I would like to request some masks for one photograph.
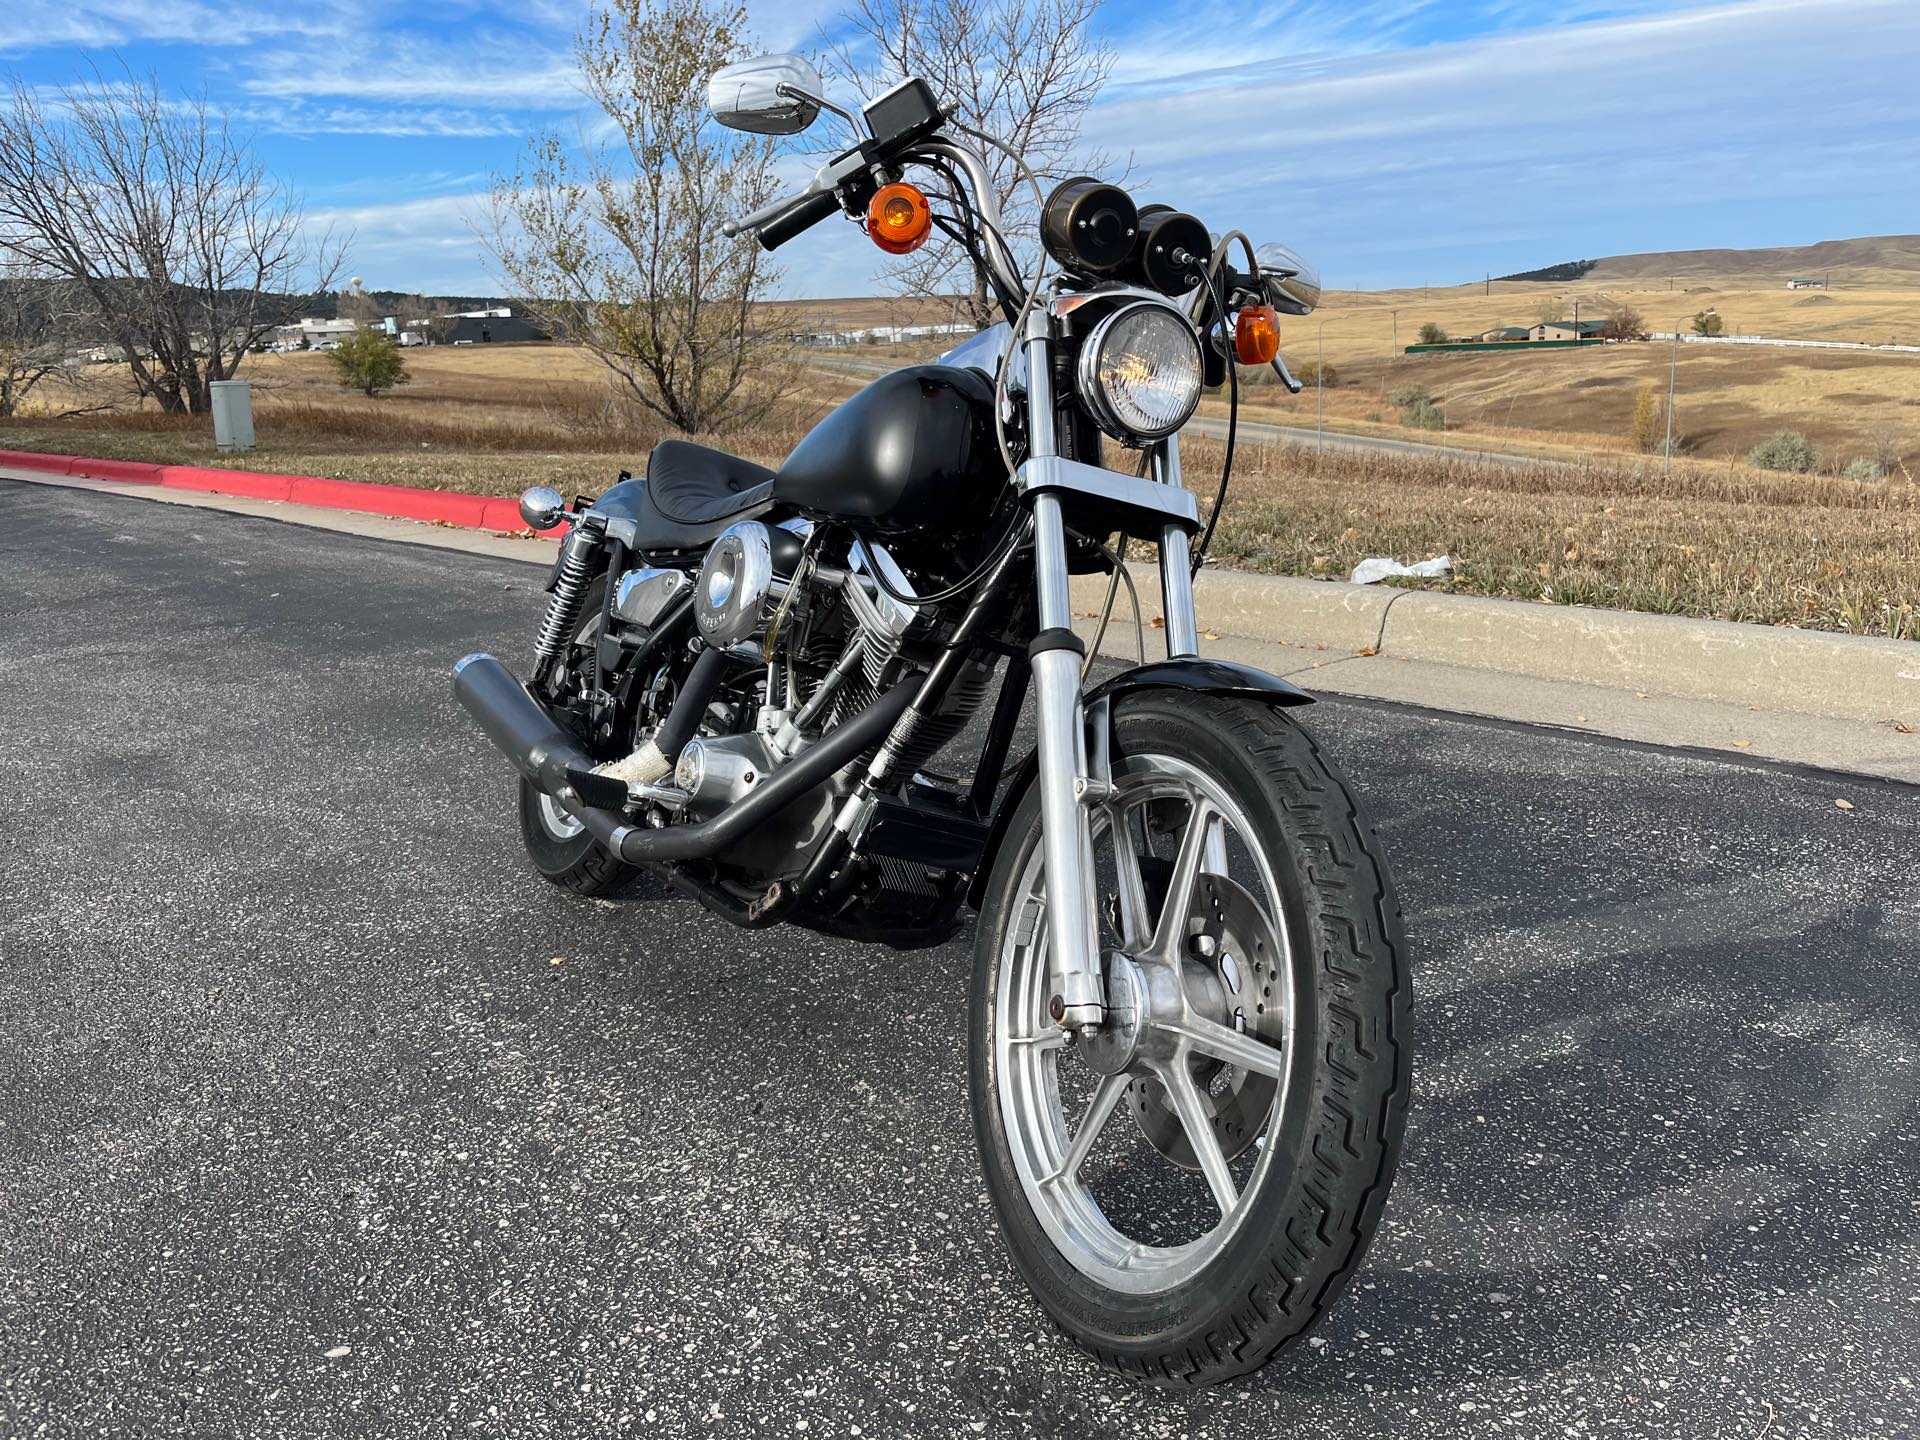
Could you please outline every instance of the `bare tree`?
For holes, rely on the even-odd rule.
[[[0,418],[13,418],[35,388],[69,368],[67,325],[63,325],[56,282],[29,273],[12,260],[0,265]]]
[[[745,7],[721,0],[614,0],[592,15],[575,48],[584,86],[620,139],[575,153],[554,133],[537,136],[514,175],[496,180],[482,238],[528,310],[557,337],[586,345],[638,403],[683,430],[698,433],[761,415],[780,392],[787,349],[772,315],[753,302],[778,276],[752,238],[723,239],[721,223],[760,207],[774,195],[772,140],[720,130],[705,113],[708,75],[745,52]]]
[[[1629,306],[1622,306],[1609,315],[1603,325],[1601,332],[1604,339],[1622,341],[1645,340],[1647,336],[1643,316]]]
[[[1022,155],[1044,183],[1107,167],[1107,157],[1079,154],[1082,123],[1113,68],[1115,53],[1094,28],[1099,0],[857,0],[845,18],[858,39],[833,48],[832,69],[870,97],[909,76],[923,78],[964,123],[1000,138]],[[942,239],[926,246],[910,264],[893,272],[894,282],[910,295],[955,300],[958,314],[981,326],[995,318],[984,277],[956,244]],[[990,147],[986,156],[1002,211],[1011,230],[1030,233],[1037,224],[1032,197],[1008,156]]]
[[[263,169],[246,140],[202,100],[166,101],[154,79],[107,81],[96,73],[92,81],[47,94],[14,74],[0,119],[0,243],[35,270],[70,282],[102,338],[129,366],[136,390],[170,412],[205,412],[210,382],[234,376],[249,349],[331,287],[341,250],[331,235],[309,237],[299,201]]]

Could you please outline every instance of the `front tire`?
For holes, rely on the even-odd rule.
[[[1018,1271],[1052,1318],[1105,1365],[1168,1385],[1206,1385],[1253,1371],[1308,1334],[1350,1279],[1379,1223],[1401,1146],[1410,1085],[1410,986],[1402,926],[1391,883],[1352,794],[1291,716],[1254,701],[1149,689],[1115,702],[1114,798],[1095,813],[1095,844],[1104,951],[1129,958],[1107,962],[1108,1014],[1136,1017],[1071,1045],[1048,1017],[1045,902],[1038,789],[1030,786],[995,858],[978,927],[970,1026],[972,1112],[989,1190]]]

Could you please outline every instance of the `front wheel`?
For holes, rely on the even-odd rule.
[[[994,860],[979,925],[971,1007],[971,1105],[989,1190],[1020,1274],[1057,1323],[1107,1365],[1167,1384],[1205,1385],[1255,1370],[1310,1330],[1352,1276],[1380,1219],[1400,1149],[1409,1093],[1410,986],[1402,926],[1391,883],[1351,793],[1290,716],[1255,702],[1151,689],[1115,702],[1114,795],[1092,814],[1108,1019],[1097,1035],[1071,1040],[1052,1022],[1039,796],[1030,787]]]

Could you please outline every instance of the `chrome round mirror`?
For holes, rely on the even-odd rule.
[[[545,531],[558,525],[565,516],[567,503],[559,492],[547,486],[536,486],[523,491],[518,503],[520,515],[528,527],[536,531]]]
[[[1322,293],[1320,277],[1316,268],[1287,246],[1275,243],[1260,246],[1255,255],[1273,306],[1283,312],[1303,316],[1312,313],[1319,305]]]
[[[789,54],[775,54],[756,57],[725,66],[711,77],[708,87],[708,108],[714,119],[725,127],[758,134],[783,135],[799,133],[809,127],[819,115],[823,85],[817,69],[805,57]]]

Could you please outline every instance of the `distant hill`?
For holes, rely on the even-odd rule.
[[[1801,275],[1819,277],[1832,270],[1836,283],[1888,282],[1910,284],[1920,281],[1920,234],[1823,241],[1808,246],[1743,249],[1725,248],[1634,254],[1571,262],[1498,278],[1555,282],[1653,280],[1668,278],[1785,279]]]

